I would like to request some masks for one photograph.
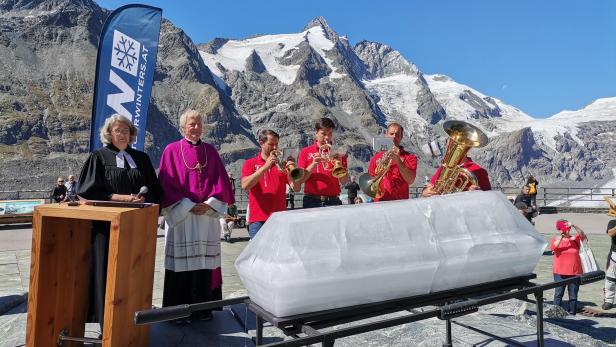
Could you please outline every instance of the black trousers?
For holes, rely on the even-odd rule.
[[[324,200],[320,199],[320,198],[309,195],[304,195],[303,200],[303,208],[312,208],[329,206],[333,206],[342,205],[342,201],[337,197],[331,197]]]
[[[106,290],[107,267],[109,248],[110,222],[106,222],[94,221],[93,224],[91,243],[90,269],[89,280],[88,307],[87,322],[100,323],[102,331],[104,319],[104,310]]]
[[[163,307],[198,303],[218,300],[222,300],[222,286],[211,289],[212,270],[206,269],[200,270],[177,272],[165,270],[164,286],[163,293]],[[192,318],[196,318],[201,314],[209,312],[209,310],[196,312],[192,313]]]

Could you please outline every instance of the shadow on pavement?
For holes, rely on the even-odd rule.
[[[560,319],[546,318],[545,321],[569,330],[580,332],[590,336],[595,339],[610,343],[616,342],[616,327],[604,327],[606,326],[594,327],[599,323],[595,320],[589,319]]]
[[[0,230],[6,230],[25,229],[30,229],[32,228],[32,224],[30,223],[19,223],[17,224],[0,224]]]
[[[0,315],[7,315],[12,314],[11,311],[14,308],[26,302],[27,300],[27,294],[22,294],[20,295],[16,294],[11,295],[0,296]]]

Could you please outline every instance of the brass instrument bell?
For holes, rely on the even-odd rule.
[[[478,185],[477,177],[467,169],[459,167],[460,163],[466,158],[468,151],[472,148],[485,146],[489,141],[487,136],[480,129],[473,125],[462,121],[454,120],[450,120],[443,123],[443,128],[449,137],[445,154],[441,166],[441,172],[434,186],[435,191],[441,194],[445,194],[457,192],[464,190],[469,183],[472,185]]]
[[[302,168],[298,168],[295,162],[293,161],[288,161],[285,167],[286,170],[291,178],[292,182],[297,182],[301,180],[305,177],[306,171],[306,170]]]
[[[319,156],[325,160],[322,165],[324,169],[328,171],[332,171],[332,176],[338,178],[344,177],[348,172],[347,168],[342,165],[342,161],[340,158],[341,155],[337,153],[333,153],[332,145],[327,142],[319,147]]]
[[[347,169],[342,165],[342,161],[338,159],[335,159],[334,162],[334,166],[332,170],[332,176],[339,178],[343,177],[347,175]]]
[[[390,150],[383,154],[383,155],[378,161],[375,170],[375,176],[373,177],[366,173],[359,176],[358,183],[361,190],[367,195],[373,198],[379,198],[383,196],[383,193],[380,188],[380,184],[382,180],[385,176],[390,167],[393,160],[392,156],[393,152]]]

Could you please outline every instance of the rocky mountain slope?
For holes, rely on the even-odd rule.
[[[256,127],[268,125],[285,135],[287,145],[297,145],[292,133],[299,127],[310,129],[310,115],[322,114],[305,103],[316,98],[316,105],[325,106],[328,111],[325,115],[334,117],[345,124],[342,137],[344,142],[368,140],[375,135],[374,126],[393,121],[401,123],[406,129],[406,145],[418,154],[423,144],[433,140],[443,143],[446,139],[440,128],[443,120],[458,119],[479,125],[493,141],[486,148],[471,151],[477,160],[489,169],[494,183],[502,185],[520,185],[530,173],[547,185],[563,182],[596,185],[610,178],[616,161],[597,149],[603,149],[616,139],[614,131],[616,115],[610,107],[616,107],[616,99],[602,99],[582,110],[560,114],[545,120],[535,119],[514,107],[453,80],[445,75],[424,75],[419,68],[392,48],[380,43],[361,41],[351,48],[346,38],[335,33],[322,18],[316,18],[299,33],[260,36],[243,40],[216,39],[199,47],[205,63],[212,71],[219,86],[228,92],[240,113]],[[419,177],[430,174],[441,159],[427,157],[422,154]],[[362,98],[345,99],[344,94],[361,95],[359,91],[366,91],[371,102],[364,103]],[[360,168],[365,157],[354,153],[360,162],[355,169]],[[353,119],[356,129],[348,126],[349,117]],[[286,121],[290,119],[298,120],[291,127]],[[355,130],[354,138],[345,134],[350,130]],[[330,96],[332,91],[338,95],[333,101]],[[250,70],[258,65],[258,73]],[[299,106],[296,96],[301,95]],[[372,118],[362,116],[371,113]],[[255,89],[261,92],[255,96]]]
[[[381,43],[362,41],[352,46],[347,38],[337,33],[319,16],[298,33],[258,36],[242,40],[216,39],[197,46],[181,29],[163,19],[152,101],[149,112],[146,150],[156,164],[164,145],[180,137],[177,127],[179,113],[188,107],[195,108],[206,116],[205,139],[218,147],[229,169],[237,175],[244,159],[257,153],[256,134],[265,127],[280,132],[282,147],[300,147],[312,142],[313,121],[324,116],[333,118],[338,125],[336,143],[349,148],[351,171],[362,172],[371,155],[371,138],[384,130],[386,122],[397,121],[405,126],[405,145],[420,156],[420,177],[431,174],[440,160],[428,157],[420,151],[422,145],[431,140],[445,142],[440,126],[445,119],[462,119],[482,127],[491,138],[491,144],[480,150],[473,150],[476,160],[487,167],[495,184],[518,185],[530,172],[546,183],[572,180],[582,184],[595,185],[611,178],[615,160],[608,150],[616,135],[615,98],[601,99],[581,110],[563,112],[545,120],[536,120],[513,107],[442,75],[424,75],[419,68],[392,48]],[[50,188],[55,176],[78,172],[87,153],[96,47],[104,20],[109,13],[90,0],[0,0],[0,186],[0,190]]]
[[[23,1],[1,0],[0,5],[0,59],[3,63],[0,72],[0,156],[2,163],[0,170],[0,190],[29,189],[44,189],[54,182],[54,176],[78,173],[85,158],[88,144],[96,49],[103,23],[109,12],[89,0],[41,0]],[[191,106],[206,115],[205,136],[218,145],[225,160],[234,161],[253,152],[255,139],[249,130],[250,124],[235,111],[233,104],[216,86],[209,70],[203,63],[192,40],[178,28],[165,19],[161,25],[160,44],[151,106],[149,112],[146,150],[156,164],[166,144],[180,137],[177,125],[180,112]]]

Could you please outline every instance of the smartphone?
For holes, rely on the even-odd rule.
[[[391,150],[393,147],[393,142],[392,138],[384,136],[378,136],[373,138],[373,148],[374,152],[387,151]]]

